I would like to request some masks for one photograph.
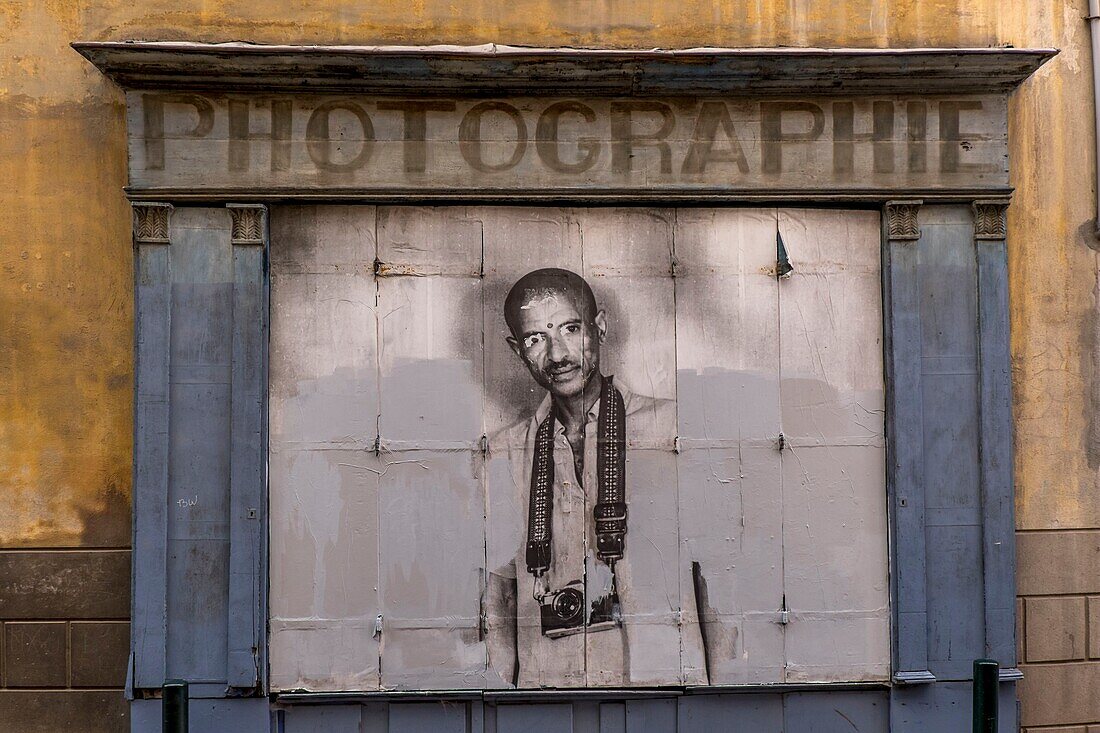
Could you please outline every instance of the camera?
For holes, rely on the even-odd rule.
[[[581,630],[584,625],[584,592],[577,584],[568,586],[560,590],[547,593],[540,601],[541,626],[543,634],[549,636],[558,636]]]
[[[621,626],[621,613],[618,596],[614,590],[592,601],[590,609],[586,609],[586,599],[581,581],[573,581],[560,590],[544,592],[536,597],[540,604],[541,627],[543,635],[553,638],[589,631],[598,631]]]

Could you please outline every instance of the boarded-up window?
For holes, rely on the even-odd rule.
[[[878,212],[838,210],[323,206],[278,208],[272,214],[271,452],[271,681],[274,689],[340,690],[692,685],[885,680],[890,675],[879,225]],[[777,234],[781,235],[794,272],[777,279]]]

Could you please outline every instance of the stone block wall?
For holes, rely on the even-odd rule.
[[[1024,676],[1020,691],[1023,700],[1022,723],[1027,733],[1063,731],[1067,733],[1100,733],[1100,530],[1044,530],[1018,532],[1018,631],[1019,655]]]
[[[68,731],[102,733],[128,731],[128,707],[123,693],[129,649],[129,590],[130,552],[126,550],[0,550],[0,718],[6,731],[25,733]]]

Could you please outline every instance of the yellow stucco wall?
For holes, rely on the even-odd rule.
[[[1090,75],[1084,0],[679,0],[469,0],[316,0],[310,3],[268,0],[7,0],[0,4],[0,490],[7,510],[0,513],[0,546],[126,545],[129,537],[128,510],[131,446],[132,312],[129,213],[121,191],[125,181],[125,137],[122,95],[67,46],[72,40],[175,39],[296,43],[484,43],[625,47],[756,46],[1057,46],[1065,51],[1019,91],[1011,108],[1012,155],[1017,194],[1010,216],[1014,372],[1017,392],[1018,522],[1022,529],[1100,526],[1100,496],[1096,481],[1100,450],[1100,426],[1094,426],[1097,258],[1091,233],[1093,180]]]

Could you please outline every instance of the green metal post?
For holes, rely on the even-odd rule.
[[[973,670],[973,733],[998,733],[998,706],[999,666],[998,662],[988,659],[980,659],[974,661]]]
[[[164,683],[162,694],[162,707],[163,733],[188,733],[188,682],[181,680],[169,680]]]

